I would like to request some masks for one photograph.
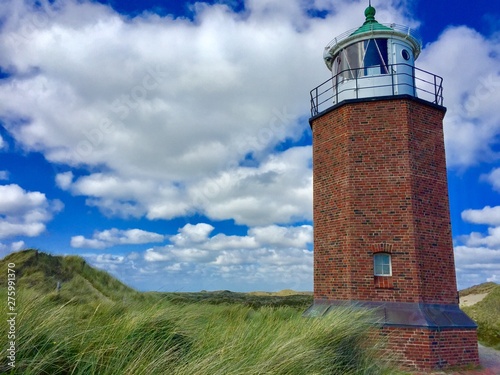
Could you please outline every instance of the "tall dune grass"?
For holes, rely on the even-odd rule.
[[[256,309],[241,305],[214,305],[195,303],[177,305],[161,300],[114,302],[106,299],[84,303],[74,300],[63,300],[56,294],[41,294],[28,289],[18,292],[17,341],[16,368],[6,373],[27,375],[60,374],[120,374],[224,375],[243,374],[301,375],[326,374],[377,374],[392,373],[377,356],[374,342],[368,339],[371,326],[366,312],[344,309],[320,319],[303,318],[300,311],[291,307],[273,308],[264,307]],[[2,371],[7,370],[4,349],[0,363]],[[3,350],[7,345],[1,340]],[[2,340],[7,336],[3,331]]]

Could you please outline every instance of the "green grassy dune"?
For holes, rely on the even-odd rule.
[[[461,308],[478,324],[478,339],[483,344],[494,348],[500,350],[500,285],[493,283],[487,283],[467,289],[461,292],[461,296],[469,294],[477,294],[488,293],[488,295],[481,301],[471,306],[466,306]]]
[[[294,294],[291,290],[278,293],[257,292],[248,294],[226,291],[190,293],[140,293],[128,287],[105,272],[95,269],[77,256],[52,256],[33,249],[11,254],[0,261],[0,294],[3,301],[1,312],[7,318],[8,264],[15,263],[16,281],[15,369],[10,367],[7,358],[9,346],[7,323],[1,325],[1,342],[0,373],[44,375],[73,374],[157,374],[190,375],[267,374],[271,375],[336,374],[396,374],[389,357],[380,358],[381,343],[369,338],[372,327],[369,312],[359,310],[339,309],[321,319],[306,319],[301,314],[313,302],[311,293]],[[463,308],[479,325],[478,335],[482,343],[500,349],[500,285],[488,283],[462,291],[460,295],[488,293],[487,297],[475,305]]]
[[[55,257],[32,250],[12,254],[0,261],[0,281],[2,298],[7,301],[7,264],[16,263],[16,367],[11,370],[6,359],[7,324],[2,324],[2,356],[0,360],[0,372],[11,374],[170,374],[174,375],[283,374],[392,374],[387,358],[379,358],[376,343],[369,339],[370,325],[368,312],[340,309],[323,319],[307,319],[302,317],[302,313],[311,301],[311,295],[260,296],[229,292],[171,293],[138,293],[104,272],[95,270],[78,257]],[[7,304],[2,304],[2,315],[7,316]],[[62,286],[57,290],[57,282]]]

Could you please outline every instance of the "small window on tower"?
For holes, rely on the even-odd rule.
[[[392,274],[391,259],[391,255],[386,253],[378,253],[374,255],[374,275],[377,276],[391,276]]]
[[[410,60],[411,56],[408,50],[404,49],[401,52],[403,59],[407,61]]]

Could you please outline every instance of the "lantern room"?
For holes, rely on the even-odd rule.
[[[381,24],[375,20],[376,9],[370,5],[365,10],[365,21],[362,26],[348,31],[334,38],[324,49],[323,57],[326,65],[332,73],[332,78],[311,92],[312,116],[317,115],[323,107],[335,105],[349,99],[364,99],[374,97],[381,97],[403,95],[418,97],[442,106],[442,93],[441,78],[432,74],[416,68],[415,61],[420,54],[422,45],[420,38],[416,32],[409,27],[395,24]]]

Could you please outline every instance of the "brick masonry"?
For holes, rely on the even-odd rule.
[[[479,360],[476,330],[470,330],[456,329],[432,330],[417,328],[400,328],[386,327],[379,330],[379,334],[387,339],[386,346],[386,355],[390,356],[401,363],[404,368],[411,371],[418,370],[428,371],[445,368],[458,368],[467,366],[474,367],[479,365]]]
[[[446,168],[442,124],[445,109],[409,99],[397,99],[355,102],[342,105],[312,121],[313,139],[315,287],[315,299],[340,300],[416,302],[449,304],[458,302],[457,295],[448,200]],[[392,278],[383,282],[373,276],[373,255],[377,252],[386,252],[392,255]]]
[[[314,253],[314,302],[349,301],[399,302],[449,305],[458,303],[449,207],[443,131],[445,108],[408,96],[345,102],[310,120],[313,135]],[[437,359],[447,366],[461,365],[478,361],[476,329],[441,331],[438,340],[430,329],[422,328],[393,329],[401,335],[395,335],[394,348],[403,347],[406,358],[425,368],[439,365]],[[392,276],[374,276],[373,255],[379,252],[391,254]],[[465,355],[474,340],[476,348],[474,353]]]

